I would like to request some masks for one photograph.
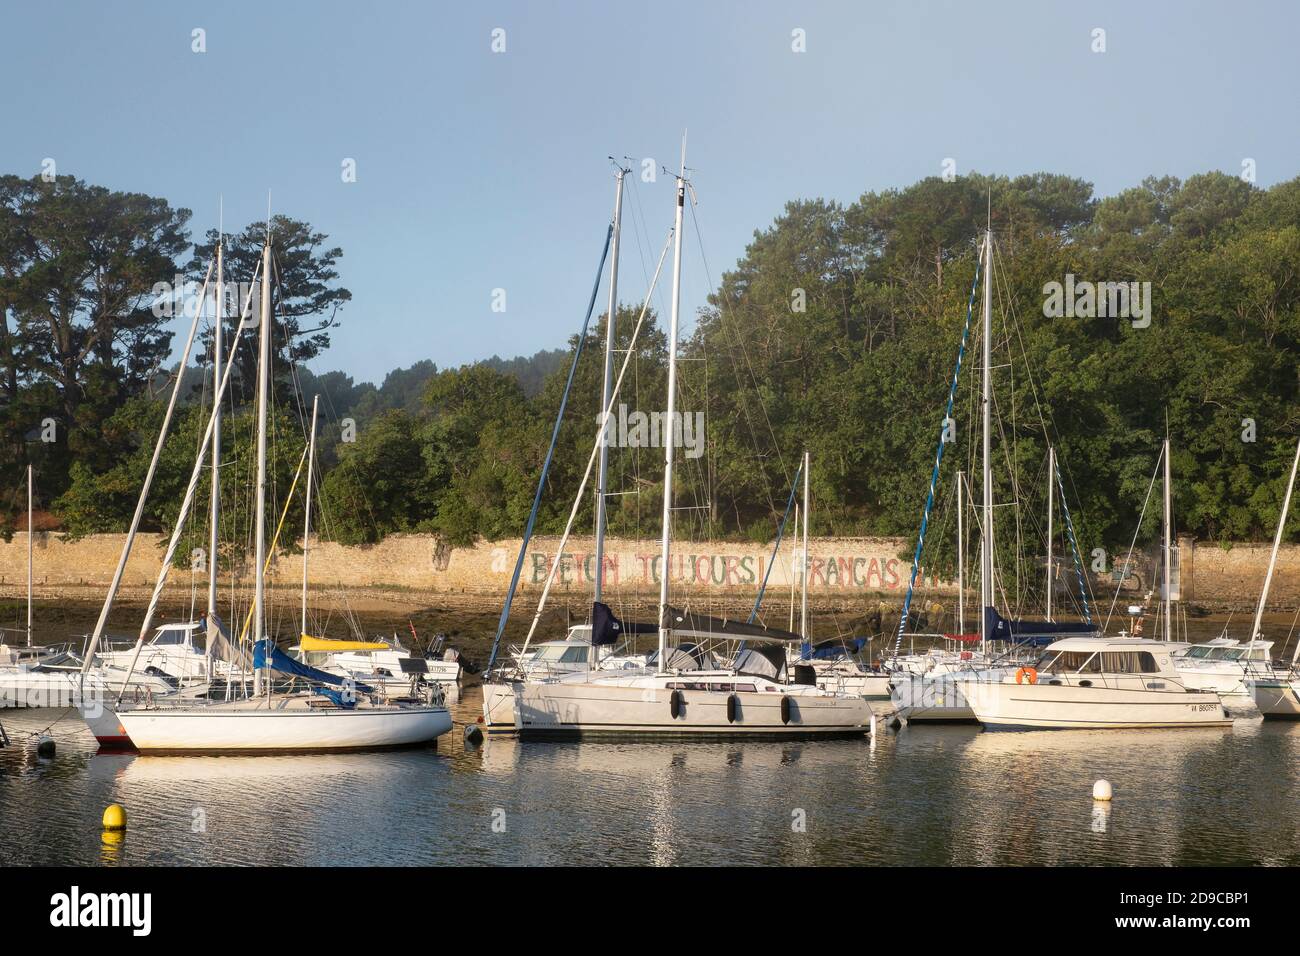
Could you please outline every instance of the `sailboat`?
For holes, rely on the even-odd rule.
[[[73,705],[76,699],[83,662],[68,646],[35,645],[33,641],[33,602],[34,484],[33,467],[27,466],[27,522],[26,615],[25,643],[16,647],[0,641],[0,708],[65,708]],[[153,673],[141,673],[126,682],[132,693],[169,693],[176,685],[167,678]],[[95,661],[93,671],[96,680],[126,679],[126,672],[105,661]]]
[[[522,737],[612,736],[638,738],[665,736],[762,737],[863,736],[872,713],[863,697],[823,691],[813,683],[787,682],[785,645],[802,640],[799,635],[750,623],[713,617],[673,607],[669,602],[674,442],[668,439],[665,445],[664,493],[661,526],[661,562],[657,649],[648,667],[632,671],[592,670],[546,680],[510,682],[507,700],[513,704],[514,730]],[[674,421],[679,327],[683,212],[687,187],[684,143],[681,170],[677,175],[671,313],[669,341],[666,421]],[[623,624],[600,600],[593,603],[593,645],[612,642],[631,630],[650,630],[652,626]],[[726,665],[712,651],[717,644],[738,645],[740,649]],[[485,710],[489,705],[489,691],[485,689]]]
[[[787,663],[792,667],[801,665],[812,669],[818,687],[824,690],[861,696],[869,700],[888,701],[891,675],[882,667],[866,668],[853,655],[852,651],[859,651],[866,640],[856,639],[850,642],[832,639],[816,644],[812,642],[808,608],[808,576],[809,562],[808,525],[810,510],[810,454],[805,451],[801,468],[803,498],[801,531],[802,543],[798,550],[800,564],[798,575],[800,582],[800,629],[803,639],[799,648],[791,648]]]
[[[1162,532],[1161,613],[1163,640],[1172,651],[1172,662],[1183,684],[1190,689],[1214,692],[1219,696],[1227,712],[1235,716],[1259,717],[1250,679],[1276,676],[1269,655],[1273,642],[1257,640],[1244,644],[1225,638],[1215,639],[1206,644],[1192,645],[1175,640],[1173,606],[1176,587],[1172,558],[1174,551],[1173,537],[1171,443],[1167,437],[1162,446],[1164,484]]]
[[[267,484],[268,394],[270,387],[272,316],[271,246],[269,235],[261,257],[261,300],[257,373],[257,423],[255,556],[253,694],[245,698],[229,700],[163,698],[130,706],[120,693],[115,701],[83,701],[81,714],[101,744],[157,752],[303,752],[366,749],[416,745],[432,741],[452,727],[447,708],[429,693],[420,694],[413,679],[409,697],[391,700],[366,685],[316,669],[287,657],[266,632],[265,579],[267,564],[266,489]],[[242,322],[231,348],[231,357],[214,395],[214,406],[141,632],[142,643],[190,507],[208,448],[214,446],[221,404],[243,328]],[[210,582],[208,624],[209,652],[233,662],[242,660],[243,650],[231,646],[214,611],[218,553],[215,547],[209,561]],[[291,680],[290,690],[275,690],[274,677]],[[217,514],[217,481],[214,471],[213,516]],[[114,595],[111,589],[100,622],[106,617]],[[300,680],[305,685],[302,690],[291,689]],[[216,521],[211,532],[215,546]]]
[[[543,680],[590,670],[637,670],[647,666],[648,656],[597,644],[593,637],[594,620],[569,626],[563,638],[533,643],[558,565],[557,559],[543,587],[523,646],[509,648],[509,661],[497,668],[498,651],[533,525],[531,516],[516,561],[515,574],[505,601],[483,685],[483,728],[488,735],[514,734],[516,729],[514,686],[518,681]],[[606,249],[610,264],[601,401],[606,424],[657,285],[668,248],[666,241],[638,322],[632,331],[621,372],[614,377],[614,363],[622,208],[625,178],[629,170],[616,163],[616,188],[612,219],[608,228]],[[606,507],[608,495],[608,445],[603,425],[558,550],[562,555],[593,464],[598,464],[595,494],[596,524],[594,555],[593,608],[604,608]],[[535,516],[547,478],[547,469],[544,465],[532,508]],[[556,419],[556,430],[562,421],[568,395],[567,388]],[[599,276],[588,309],[588,322],[598,290]],[[585,321],[578,350],[580,356],[586,328]]]
[[[1087,614],[1083,623],[1051,621],[1053,583],[1052,535],[1048,534],[1048,562],[1047,603],[1048,621],[1009,620],[996,610],[994,572],[994,516],[991,443],[992,427],[992,334],[993,243],[991,227],[985,233],[975,282],[982,280],[982,450],[982,495],[980,549],[980,626],[977,634],[954,634],[952,640],[969,646],[978,640],[978,649],[933,652],[919,657],[901,658],[898,653],[907,626],[915,582],[922,565],[924,542],[937,487],[941,463],[974,308],[975,286],[972,290],[955,371],[951,381],[944,422],[945,430],[939,442],[893,658],[888,664],[895,674],[890,684],[890,698],[899,719],[910,723],[972,723],[977,718],[964,693],[970,682],[999,682],[1018,670],[1024,650],[1060,637],[1096,634]],[[956,491],[959,631],[964,630],[964,560],[965,540],[962,521],[966,500],[964,480],[959,472]],[[1053,485],[1060,483],[1054,450],[1049,444],[1048,483],[1048,528],[1053,524]],[[1086,613],[1088,607],[1080,585]]]
[[[1252,660],[1247,663],[1246,685],[1264,719],[1300,719],[1300,681],[1297,677],[1297,663],[1300,659],[1300,642],[1298,642],[1287,668],[1275,667]],[[1253,621],[1251,637],[1246,646],[1249,654],[1254,655],[1266,642],[1262,641],[1262,618],[1269,594],[1300,463],[1300,442],[1296,453],[1280,513],[1269,562]]]

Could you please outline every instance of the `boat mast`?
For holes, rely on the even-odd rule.
[[[256,478],[254,640],[257,648],[265,638],[265,582],[264,567],[266,555],[265,516],[268,390],[268,371],[270,351],[271,299],[271,249],[269,235],[263,250],[257,393],[257,455]],[[255,695],[261,691],[261,669],[254,669]],[[264,647],[263,651],[268,664],[270,656]],[[266,681],[269,690],[271,680]]]
[[[624,181],[627,170],[618,165],[616,176],[616,190],[611,239],[611,266],[605,340],[605,353],[601,408],[603,416],[609,407],[613,380],[614,347],[622,205]],[[609,424],[607,416],[603,423],[600,444],[596,500],[594,602],[602,601],[604,579],[604,549],[605,543]],[[595,647],[594,653],[599,655],[599,649]]]
[[[801,596],[801,635],[805,643],[810,645],[808,614],[808,571],[809,567],[808,540],[809,492],[809,453],[805,450],[803,476],[803,502]]]
[[[33,617],[32,612],[33,598],[33,470],[30,462],[27,467],[27,600],[26,641],[28,647],[32,647],[33,627]]]
[[[964,505],[964,494],[963,490],[964,472],[959,470],[956,476],[957,526],[957,583],[958,633],[965,634],[964,619],[964,553],[965,541],[963,517]]]
[[[311,426],[307,461],[302,570],[301,627],[300,633],[304,638],[307,634],[308,570],[308,559],[310,532],[310,521],[313,485],[314,451],[316,441],[319,393],[313,399]]]
[[[795,561],[794,554],[792,554],[791,565],[790,592],[789,630],[793,633],[795,626],[795,585],[796,579],[794,575]],[[796,528],[800,528],[801,514],[800,506],[797,502],[794,507]],[[799,537],[797,533],[794,537],[795,543],[794,552],[796,553],[801,549],[797,542]]]
[[[1265,607],[1287,518],[1298,469],[1300,465],[1300,444],[1298,444],[1280,514],[1271,554],[1252,627],[1251,637],[1249,643],[1252,648],[1257,639],[1261,636],[1262,615]],[[1297,643],[1297,651],[1293,653],[1293,664],[1300,653],[1300,643]]]
[[[216,258],[216,275],[213,344],[213,393],[214,399],[209,534],[207,613],[211,619],[216,619],[218,595],[218,562],[220,499],[221,430],[221,404],[218,398],[222,373],[224,296],[223,237],[219,235]]]
[[[1054,447],[1049,444],[1047,503],[1047,551],[1046,574],[1046,621],[1051,622],[1053,618],[1053,611],[1054,557],[1053,553],[1054,539],[1053,535],[1054,519],[1054,507],[1055,455]]]
[[[94,664],[94,659],[123,577],[143,514],[182,385],[185,360],[189,355],[201,315],[201,308],[195,308],[195,314],[187,337],[167,408],[155,444],[153,454],[138,497],[135,510],[103,605],[87,645],[81,673],[83,681]],[[214,264],[210,262],[198,299],[199,304],[206,298]],[[132,664],[132,670],[150,619],[147,612],[147,621],[141,632],[141,640],[137,642],[136,654]]]
[[[993,494],[991,480],[991,419],[992,281],[992,235],[990,227],[985,235],[985,272],[983,298],[982,412],[982,456],[983,528],[981,558],[981,618],[980,629],[982,650],[987,651],[988,639],[988,609],[993,606],[993,557],[994,551],[993,530]]]
[[[680,313],[680,285],[684,202],[686,191],[685,168],[685,136],[683,136],[680,171],[676,179],[676,203],[674,233],[674,253],[667,385],[665,461],[661,539],[661,559],[658,642],[658,668],[660,673],[666,672],[670,559],[671,516],[673,497],[672,487],[675,439],[675,402],[677,353]]]
[[[1171,608],[1172,604],[1172,517],[1170,443],[1167,436],[1163,445],[1164,471],[1163,507],[1163,590],[1164,636],[1166,643],[1173,640]]]

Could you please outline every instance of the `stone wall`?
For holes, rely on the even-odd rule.
[[[485,542],[469,548],[450,548],[431,535],[394,535],[373,546],[349,546],[313,540],[309,563],[309,581],[313,587],[404,588],[442,595],[477,594],[500,596],[507,588],[520,545],[520,539]],[[766,575],[770,592],[788,591],[794,579],[795,550],[786,544],[773,564],[770,545],[721,542],[703,544],[683,542],[675,546],[669,560],[673,590],[751,597]],[[898,556],[907,543],[898,539],[827,539],[810,541],[810,593],[849,596],[865,593],[901,593],[906,589],[909,564]],[[92,535],[73,541],[58,533],[36,533],[34,545],[34,579],[39,588],[77,587],[102,588],[109,585],[125,536],[118,534]],[[661,559],[659,540],[607,539],[605,561],[607,588],[626,596],[658,594]],[[588,593],[596,570],[591,539],[572,539],[554,570],[553,594]],[[138,534],[123,580],[128,588],[151,587],[158,573],[165,541],[157,534]],[[539,594],[552,570],[558,538],[538,537],[531,542],[521,573],[521,592]],[[8,595],[25,588],[27,535],[17,533],[9,543],[0,543],[0,588]],[[271,566],[272,585],[297,586],[301,579],[301,553],[280,553]],[[176,568],[171,574],[171,583],[189,582],[189,568]]]
[[[309,581],[314,588],[399,588],[434,600],[497,601],[506,591],[519,547],[519,539],[485,542],[469,548],[451,549],[431,535],[392,535],[377,545],[352,547],[312,541]],[[910,563],[902,555],[913,545],[909,540],[885,538],[842,538],[810,540],[809,594],[820,603],[852,604],[863,599],[900,598],[906,591]],[[670,580],[675,595],[699,594],[741,603],[752,599],[769,568],[772,546],[725,542],[678,542],[671,553]],[[1228,547],[1182,540],[1182,599],[1206,604],[1251,602],[1256,600],[1271,549],[1268,543],[1237,544]],[[71,541],[59,533],[37,533],[34,542],[34,582],[44,598],[71,590],[102,591],[110,582],[125,536],[118,534],[94,535]],[[661,560],[658,540],[609,539],[605,553],[607,588],[624,602],[657,601]],[[558,597],[589,594],[595,570],[591,539],[574,539],[559,562],[552,590]],[[139,534],[122,582],[128,591],[150,590],[157,575],[165,542],[156,534]],[[21,532],[0,545],[0,595],[18,597],[25,589],[27,539]],[[554,563],[555,538],[535,538],[531,544],[521,574],[521,599],[538,596]],[[1287,545],[1282,549],[1269,603],[1286,606],[1300,602],[1300,546]],[[795,549],[788,542],[770,569],[768,602],[788,601],[795,575]],[[301,554],[277,554],[270,579],[273,586],[298,588],[301,577]],[[1149,557],[1131,585],[1139,591],[1151,585],[1152,562]],[[189,568],[176,568],[171,574],[170,587],[189,589]],[[953,594],[954,582],[926,580],[929,595]],[[1092,585],[1099,595],[1114,586],[1110,576],[1097,576]],[[1071,563],[1060,566],[1072,579],[1061,586],[1073,586]],[[239,572],[247,580],[249,567]]]

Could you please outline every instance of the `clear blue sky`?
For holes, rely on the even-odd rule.
[[[0,34],[0,171],[33,175],[45,157],[90,182],[157,195],[194,210],[193,235],[214,224],[221,195],[228,227],[263,218],[268,188],[276,211],[309,221],[343,247],[341,280],[355,295],[316,371],[341,368],[363,381],[425,357],[444,367],[499,353],[509,356],[561,345],[580,323],[612,201],[611,153],[674,163],[682,130],[687,127],[706,253],[715,281],[790,198],[820,196],[850,202],[865,191],[908,185],[954,157],[959,173],[1055,171],[1087,178],[1105,195],[1135,184],[1148,174],[1239,171],[1243,157],[1255,158],[1261,186],[1300,175],[1300,71],[1294,46],[1300,27],[1296,5],[1279,2],[1012,3],[546,2],[522,3],[264,2],[8,4]],[[644,293],[641,258],[650,266],[671,219],[671,180],[662,178],[628,196],[645,213],[648,247],[639,248],[629,223],[620,298],[636,301]],[[683,289],[689,313],[709,291],[694,231],[688,229]],[[191,29],[206,29],[207,53],[191,53]],[[358,182],[343,184],[339,164],[356,159]],[[507,289],[507,313],[491,312],[491,292]],[[807,53],[791,52],[791,30],[806,30]],[[505,29],[507,52],[491,53],[491,30]],[[1105,28],[1107,52],[1092,53],[1092,29]]]

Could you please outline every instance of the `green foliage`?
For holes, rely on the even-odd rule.
[[[347,544],[372,543],[385,533],[416,531],[431,516],[428,472],[424,463],[417,421],[406,411],[392,409],[358,429],[357,440],[338,449],[338,463],[325,478],[320,488],[323,516],[322,530],[328,536]]]
[[[791,201],[722,278],[680,351],[678,409],[705,419],[704,454],[678,457],[675,521],[679,535],[771,540],[804,448],[812,453],[812,533],[916,535],[983,231],[990,218],[997,242],[994,338],[996,500],[1022,506],[998,510],[996,536],[1003,556],[1032,557],[1041,545],[1048,442],[1056,446],[1080,545],[1122,551],[1136,527],[1165,429],[1172,439],[1178,529],[1222,542],[1270,535],[1300,422],[1300,178],[1263,191],[1224,173],[1155,178],[1103,199],[1083,179],[1039,173],[1011,178],[978,174],[864,195],[848,205],[817,199]],[[139,255],[120,242],[104,260],[126,300],[170,266],[186,214],[146,198],[103,194],[74,181],[54,189],[9,178],[0,205],[0,428],[6,480],[13,489],[37,409],[59,407],[83,447],[50,451],[67,477],[52,483],[60,516],[77,534],[126,526],[161,412],[161,397],[147,397],[166,335],[133,305],[111,354],[102,350],[88,288],[38,258],[30,238],[69,218],[64,262],[86,264],[89,208],[121,218],[109,235],[143,234]],[[378,388],[338,373],[297,372],[302,394],[322,396],[323,437],[345,416],[357,422],[356,442],[321,441],[323,534],[347,542],[373,542],[393,532],[434,531],[454,544],[518,536],[524,527],[576,344],[567,349],[439,371],[429,360],[392,372]],[[283,396],[292,381],[287,364],[320,354],[337,309],[350,298],[333,271],[341,253],[303,223],[279,218],[283,324],[277,379]],[[592,319],[536,528],[543,535],[563,529],[595,439],[604,367],[604,322]],[[953,563],[955,471],[978,479],[978,341],[972,338],[955,404],[956,441],[946,449],[926,566],[941,573]],[[615,535],[657,535],[662,492],[661,448],[610,447],[609,527]],[[1047,318],[1044,286],[1069,274],[1095,282],[1151,282],[1153,322],[1145,329],[1119,319]],[[163,529],[174,516],[199,434],[201,407],[190,401],[168,446],[147,521]],[[652,314],[636,347],[620,401],[632,412],[663,409],[667,343]],[[82,305],[68,313],[88,353],[67,378],[51,332],[63,289]],[[231,500],[248,500],[247,415],[235,414],[231,433]],[[277,487],[290,479],[303,428],[284,413],[278,418]],[[254,226],[235,237],[227,261],[250,274],[263,228]],[[618,309],[615,372],[621,362],[638,312]],[[594,473],[574,527],[586,534],[594,524]],[[1143,540],[1157,533],[1158,507],[1141,519]],[[1256,422],[1257,441],[1242,441],[1245,418]]]

